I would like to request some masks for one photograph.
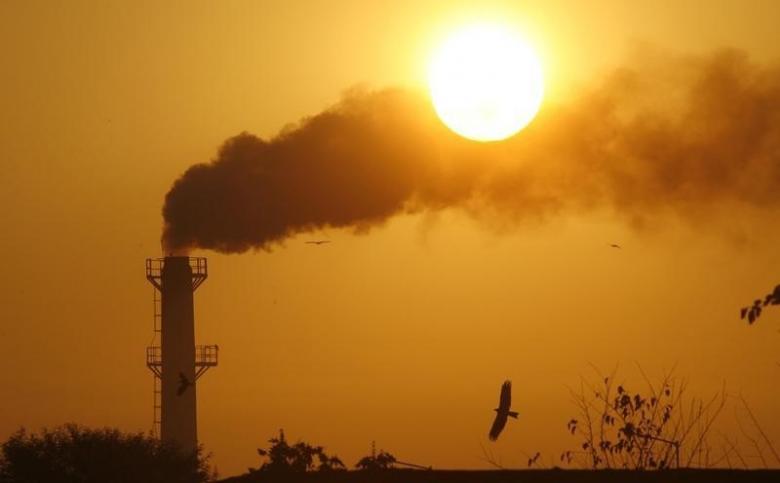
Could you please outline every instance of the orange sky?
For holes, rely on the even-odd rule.
[[[462,2],[444,1],[362,2],[304,2],[67,2],[10,1],[0,3],[0,187],[0,246],[6,275],[0,282],[0,351],[7,365],[0,373],[0,439],[23,425],[31,429],[71,422],[137,431],[150,429],[152,376],[144,366],[144,348],[151,338],[151,287],[144,278],[144,258],[159,255],[162,199],[173,181],[191,164],[210,160],[225,138],[246,130],[265,137],[336,102],[344,90],[357,84],[375,87],[422,85],[427,53],[449,30],[473,18],[499,18],[516,23],[538,48],[547,74],[548,104],[574,99],[583,87],[623,61],[638,41],[679,54],[705,53],[722,46],[744,49],[759,64],[780,58],[774,19],[780,18],[780,4],[772,1],[674,2]],[[334,230],[316,234],[334,243],[314,248],[301,236],[272,251],[226,256],[207,252],[212,276],[195,294],[198,342],[220,344],[221,364],[198,383],[200,437],[224,476],[258,465],[255,450],[282,426],[289,436],[324,445],[350,464],[369,451],[371,439],[403,460],[439,467],[478,467],[501,380],[512,378],[520,417],[493,448],[506,465],[522,466],[524,452],[542,451],[547,460],[573,444],[564,424],[574,413],[567,391],[593,363],[606,369],[620,362],[627,381],[636,380],[635,361],[655,376],[672,367],[691,381],[691,392],[709,395],[725,381],[731,394],[743,393],[774,440],[780,442],[780,423],[776,419],[780,312],[770,310],[753,329],[738,321],[737,309],[780,282],[780,234],[771,222],[722,214],[692,226],[672,217],[659,219],[648,230],[633,230],[605,209],[521,223],[481,222],[455,209],[436,214],[397,217],[364,235]],[[613,241],[625,246],[619,253],[605,246]]]

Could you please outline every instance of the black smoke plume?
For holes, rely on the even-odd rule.
[[[397,214],[461,207],[478,217],[487,214],[516,219],[549,215],[565,210],[612,209],[632,220],[668,212],[691,218],[710,215],[729,205],[774,210],[780,205],[780,69],[773,65],[757,65],[742,52],[726,50],[695,58],[644,52],[635,63],[619,68],[563,106],[546,106],[531,125],[510,140],[485,144],[468,141],[448,131],[436,118],[427,98],[419,93],[396,89],[373,92],[350,92],[337,104],[266,141],[246,132],[226,141],[213,161],[192,166],[177,180],[165,198],[163,244],[166,252],[203,248],[232,253],[254,248],[267,249],[293,235],[326,227],[365,230]]]

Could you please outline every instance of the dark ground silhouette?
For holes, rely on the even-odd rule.
[[[227,483],[271,482],[352,483],[540,483],[634,483],[657,482],[661,483],[690,482],[715,483],[736,482],[765,482],[780,481],[780,470],[679,470],[657,471],[609,470],[592,471],[588,470],[497,470],[474,471],[442,470],[430,471],[408,470],[390,470],[379,472],[356,471],[320,473],[316,472],[284,475],[256,474],[228,478],[220,481]]]

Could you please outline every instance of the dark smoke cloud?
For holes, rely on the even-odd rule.
[[[476,216],[495,215],[512,219],[545,216],[566,210],[613,209],[633,220],[668,211],[691,218],[711,216],[723,206],[746,206],[774,210],[780,203],[780,68],[752,63],[744,53],[728,50],[697,58],[683,58],[649,52],[643,53],[635,64],[618,69],[565,105],[547,106],[527,129],[508,141],[485,144],[470,142],[450,133],[436,118],[425,96],[409,91],[350,92],[337,104],[266,141],[246,133],[227,140],[213,161],[191,167],[177,180],[165,198],[163,242],[166,252],[203,248],[224,252],[241,252],[253,248],[267,249],[295,234],[328,227],[364,230],[399,214],[461,206]]]

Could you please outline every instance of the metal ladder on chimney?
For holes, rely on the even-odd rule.
[[[152,436],[159,438],[161,433],[161,376],[155,372],[153,379],[153,413]],[[154,338],[153,345],[161,331],[161,302],[160,293],[156,287],[153,287],[153,322]]]

